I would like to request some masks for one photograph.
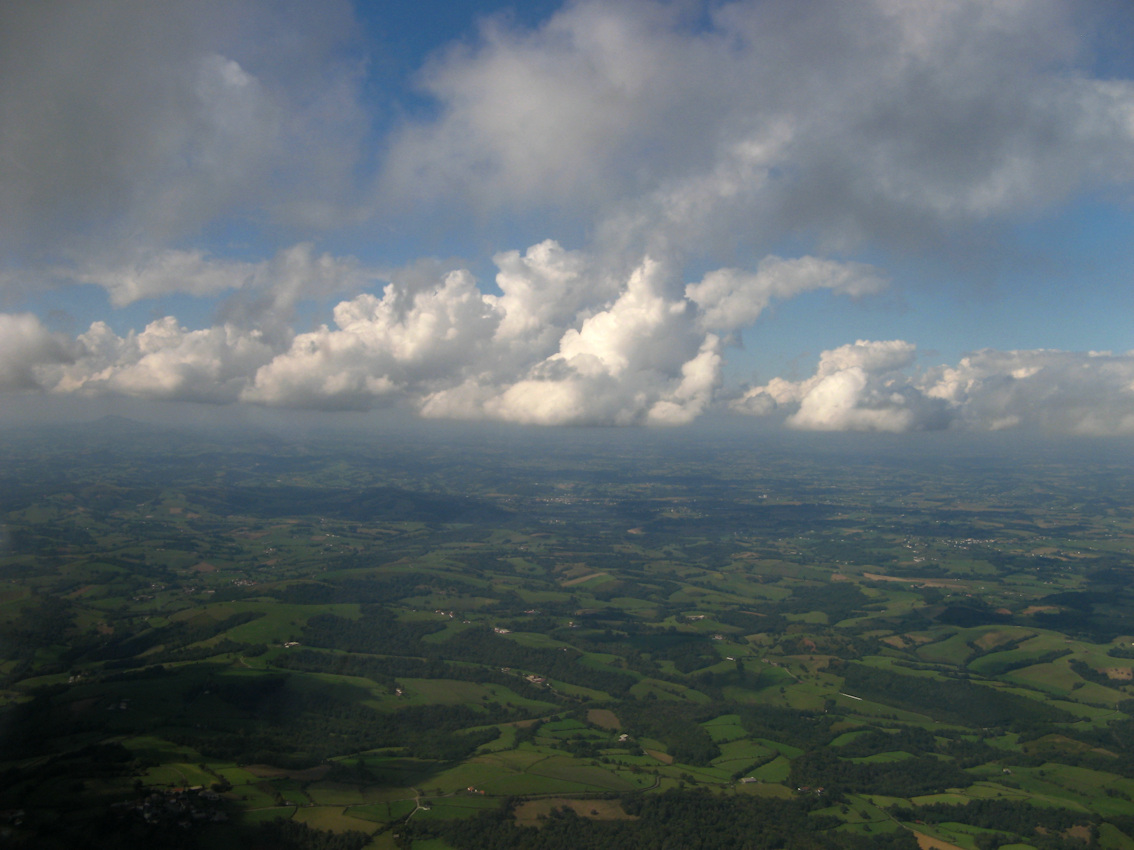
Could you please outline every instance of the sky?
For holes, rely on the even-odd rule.
[[[0,3],[0,419],[23,411],[152,406],[222,415],[334,416],[369,411],[440,420],[548,425],[682,427],[713,417],[806,431],[1028,431],[1087,436],[1134,435],[1134,5],[1124,0],[798,0],[566,2],[196,0],[186,2]]]

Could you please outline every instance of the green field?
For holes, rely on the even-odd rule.
[[[1006,455],[881,458],[742,446],[685,452],[559,447],[521,453],[491,441],[477,448],[396,446],[132,445],[106,456],[32,438],[0,444],[0,520],[10,543],[0,554],[0,811],[25,813],[3,833],[20,846],[59,846],[93,828],[136,832],[161,847],[160,806],[195,812],[188,845],[223,849],[253,841],[282,816],[311,841],[329,833],[362,847],[474,846],[478,829],[518,830],[508,805],[525,826],[579,836],[613,829],[629,843],[677,811],[713,808],[712,823],[780,822],[835,850],[882,835],[908,849],[916,831],[966,848],[1074,845],[1084,833],[1106,848],[1134,847],[1134,517],[1134,484],[1115,474],[1115,456]]]

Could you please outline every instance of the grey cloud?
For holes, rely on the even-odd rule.
[[[350,40],[350,12],[344,3],[276,5],[253,2],[148,3],[137,0],[79,3],[47,1],[0,4],[0,217],[6,223],[0,244],[12,257],[83,257],[128,243],[158,246],[197,232],[203,225],[232,214],[273,216],[278,220],[308,221],[326,215],[314,208],[327,202],[342,209],[367,123],[357,103],[358,71],[335,60],[332,50]],[[299,27],[304,39],[278,37],[290,27]]]
[[[688,251],[725,246],[740,235],[766,247],[785,234],[805,227],[831,245],[853,245],[864,238],[902,244],[1057,203],[1078,192],[1134,179],[1134,88],[1129,81],[1092,79],[1084,70],[1089,40],[1069,4],[1050,0],[929,2],[790,2],[768,0],[722,5],[704,30],[690,30],[674,7],[651,3],[572,3],[535,31],[492,28],[477,45],[439,57],[423,81],[442,109],[439,118],[409,126],[393,141],[385,185],[388,196],[461,200],[472,209],[566,207],[589,219],[599,209],[600,237],[657,253],[669,244]]]
[[[303,299],[322,299],[361,292],[381,282],[383,275],[378,270],[365,267],[354,258],[315,252],[313,243],[300,243],[281,250],[269,259],[254,262],[217,258],[201,250],[134,250],[126,261],[89,260],[77,268],[58,269],[57,275],[104,287],[113,306],[123,306],[142,300],[177,294],[226,297],[218,309],[218,320],[222,325],[256,329],[265,335],[265,340],[287,343],[294,334],[290,326],[296,304]]]
[[[8,314],[0,313],[0,390],[40,390],[45,385],[41,375],[43,369],[71,361],[75,355],[75,346],[61,335],[49,332],[33,314]]]
[[[203,296],[241,288],[250,282],[257,273],[257,264],[247,262],[210,259],[203,250],[170,250],[146,251],[129,263],[112,265],[97,261],[70,274],[78,282],[99,285],[106,290],[113,306],[125,306],[138,300],[176,293],[182,293]]]

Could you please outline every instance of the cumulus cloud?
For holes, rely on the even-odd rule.
[[[90,276],[125,300],[154,290],[196,292],[228,288],[252,302],[260,296],[291,304],[299,293],[364,290],[334,306],[332,323],[301,334],[282,332],[269,322],[227,321],[209,328],[189,330],[170,315],[122,337],[98,321],[71,343],[72,359],[40,374],[38,382],[60,393],[100,394],[331,409],[361,409],[390,404],[407,405],[428,417],[496,419],[541,424],[687,424],[712,406],[722,381],[725,343],[716,331],[721,315],[743,301],[748,324],[767,300],[823,286],[840,293],[859,294],[877,288],[877,278],[869,268],[810,258],[768,258],[753,275],[736,269],[711,271],[700,284],[685,285],[671,263],[646,257],[623,278],[600,268],[593,256],[547,240],[525,250],[498,254],[497,293],[485,292],[467,270],[453,270],[428,280],[422,268],[385,283],[379,294],[371,291],[375,274],[352,261],[314,255],[310,245],[298,245],[261,264],[217,262],[198,253],[166,252],[138,265]]]
[[[713,400],[713,394],[721,380],[722,357],[720,351],[720,341],[714,334],[708,334],[696,356],[683,364],[681,368],[681,379],[675,386],[668,390],[650,407],[646,421],[651,424],[674,425],[684,425],[691,422],[704,412]]]
[[[575,319],[576,325],[563,331],[556,353],[532,364],[521,379],[501,386],[485,374],[425,397],[419,410],[428,417],[488,418],[532,424],[686,424],[706,409],[720,380],[721,363],[719,338],[698,332],[693,306],[684,300],[667,298],[671,273],[661,262],[646,258],[630,275],[618,297],[603,310]]]
[[[803,430],[900,432],[946,427],[951,419],[951,410],[943,400],[927,397],[902,371],[914,364],[915,346],[902,340],[880,341],[860,341],[822,353],[816,373],[809,379],[798,382],[775,379],[764,386],[753,388],[733,403],[733,409],[762,416],[780,409],[789,411],[786,421],[789,426]]]
[[[959,411],[960,421],[967,427],[994,430],[1029,426],[1060,433],[1100,436],[1134,433],[1134,353],[1072,352],[1049,350],[1013,351],[981,350],[964,358],[955,366],[944,366],[928,370],[921,382],[929,396],[943,400]]]
[[[630,277],[625,289],[609,307],[585,319],[579,328],[568,329],[560,341],[560,348],[554,359],[562,361],[579,374],[604,374],[617,377],[629,371],[638,371],[648,366],[663,368],[677,365],[690,340],[681,338],[688,335],[688,324],[685,320],[686,304],[681,301],[667,299],[663,294],[665,271],[658,262],[647,257]]]
[[[986,431],[1019,428],[1055,433],[1097,436],[1134,434],[1134,354],[1088,353],[1047,350],[1011,351],[981,350],[961,359],[960,363],[915,370],[915,347],[906,341],[861,341],[822,353],[815,375],[798,383],[777,378],[752,389],[731,403],[734,410],[756,416],[780,415],[790,427],[805,430],[871,431],[900,432],[949,428]]]
[[[517,343],[526,342],[543,356],[550,354],[563,327],[573,320],[579,313],[616,295],[620,285],[614,275],[597,273],[592,259],[583,252],[566,250],[555,241],[549,239],[530,247],[522,254],[518,251],[501,252],[493,258],[499,270],[495,279],[502,296],[488,299],[502,312],[502,319],[496,335],[499,340]]]
[[[457,269],[428,279],[423,269],[337,303],[331,324],[298,335],[232,322],[190,330],[170,315],[121,336],[99,320],[73,340],[49,330],[32,314],[0,314],[0,389],[312,408],[361,409],[398,404],[431,418],[487,419],[544,425],[685,425],[716,405],[723,380],[727,333],[755,322],[771,300],[821,288],[852,297],[878,290],[884,283],[873,268],[808,257],[785,259],[769,255],[752,273],[730,268],[709,271],[696,283],[683,284],[673,264],[646,257],[623,280],[599,270],[593,256],[544,241],[523,251],[498,254],[497,294],[485,292],[467,270]],[[1134,433],[1134,354],[981,350],[952,365],[919,367],[915,345],[902,340],[860,341],[823,352],[813,376],[796,382],[775,377],[730,402],[738,413],[781,418],[789,427],[808,430],[901,432],[947,428],[990,430],[1019,427],[1088,435]],[[373,273],[299,245],[263,264],[210,266],[207,258],[175,254],[165,267],[188,268],[183,288],[228,285],[271,290],[260,278],[277,279],[283,302],[298,292],[368,286]],[[135,276],[132,292],[146,292],[147,266]],[[596,305],[594,292],[608,295]]]
[[[426,417],[496,419],[537,424],[675,424],[692,420],[710,404],[721,371],[720,340],[697,329],[695,306],[684,299],[667,297],[674,273],[659,262],[645,259],[620,286],[606,280],[588,285],[590,259],[546,241],[521,254],[512,251],[498,256],[500,295],[484,294],[467,271],[450,272],[437,286],[413,291],[390,283],[379,297],[367,293],[339,304],[334,311],[335,326],[296,336],[288,349],[260,368],[241,399],[266,404],[361,409],[393,400],[408,403]],[[611,300],[599,310],[583,294],[612,290]]]
[[[153,399],[226,403],[236,400],[250,372],[271,357],[272,352],[256,332],[247,332],[230,325],[190,331],[179,325],[175,318],[168,316],[147,325],[144,330],[119,337],[104,322],[96,322],[76,339],[80,353],[71,362],[53,371],[51,389],[57,392],[85,395],[113,394]]]
[[[334,307],[335,328],[326,327],[295,337],[289,349],[258,370],[243,399],[262,403],[334,408],[370,407],[374,399],[398,391],[405,392],[432,379],[451,380],[471,361],[477,360],[477,348],[492,335],[499,320],[467,271],[450,272],[439,287],[410,296],[390,283],[379,298],[368,292]]]

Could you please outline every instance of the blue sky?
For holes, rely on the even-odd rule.
[[[1134,434],[1134,356],[1129,331],[1134,271],[1134,9],[1127,3],[1048,0],[931,0],[501,3],[207,2],[160,4],[109,2],[5,4],[0,21],[0,416],[65,401],[74,412],[111,403],[199,405],[218,414],[373,411],[439,419],[557,425],[686,426],[714,413],[818,431],[1036,430],[1081,435]]]

